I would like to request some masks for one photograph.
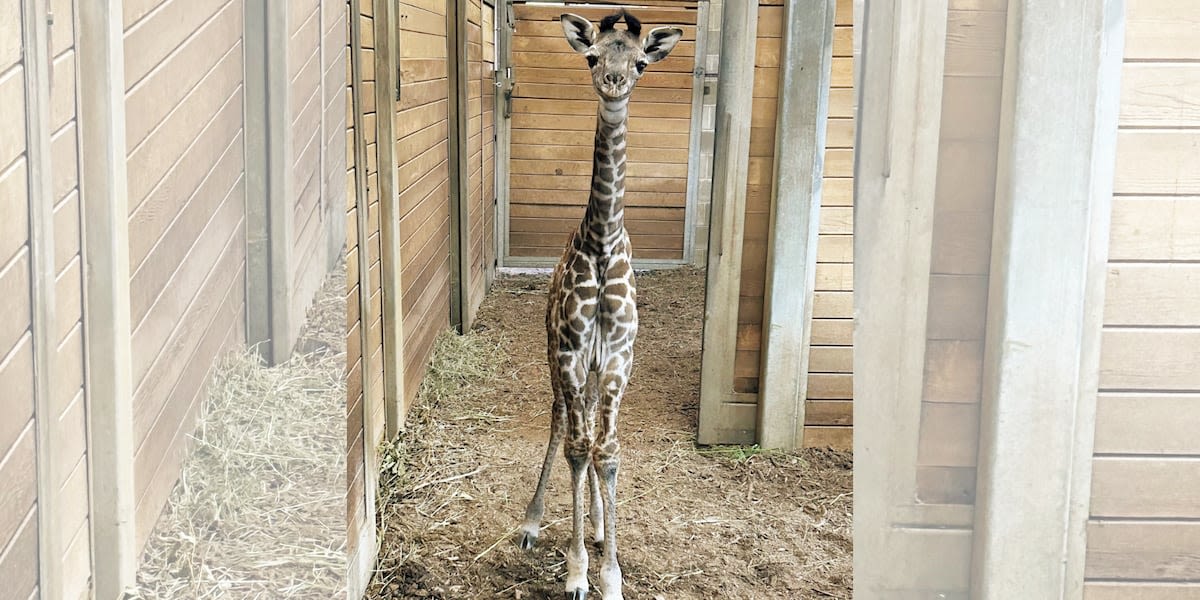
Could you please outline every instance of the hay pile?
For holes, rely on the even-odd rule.
[[[281,365],[268,369],[249,351],[232,352],[216,368],[183,471],[144,552],[138,575],[138,595],[143,598],[330,598],[344,595],[346,566],[345,463],[346,396],[344,374],[345,271],[341,267],[328,277],[315,301],[295,356]]]
[[[410,528],[412,512],[447,522],[469,520],[465,504],[453,500],[473,500],[469,495],[452,493],[449,502],[444,495],[447,485],[479,476],[485,469],[470,445],[461,443],[459,436],[475,436],[489,432],[510,419],[499,415],[495,405],[465,405],[460,401],[465,397],[481,398],[492,392],[505,356],[501,346],[476,335],[461,336],[448,329],[437,338],[429,367],[418,394],[418,401],[408,415],[405,431],[396,441],[382,448],[377,520],[380,544],[376,573],[370,588],[377,590],[390,590],[401,597],[416,597],[427,591],[408,584],[413,578],[409,570],[428,560],[458,561],[460,557],[429,552],[455,546],[453,537],[439,537],[438,528],[418,533]],[[437,593],[462,594],[463,586],[451,584]],[[453,435],[448,435],[447,428],[453,428]]]

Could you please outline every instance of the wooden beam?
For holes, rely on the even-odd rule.
[[[1010,0],[1001,116],[981,419],[971,598],[986,600],[1020,597],[1082,599],[1099,362],[1124,36],[1124,1],[1116,0],[1069,5],[1028,0]]]
[[[78,91],[81,138],[81,201],[84,224],[82,234],[85,292],[84,312],[87,374],[88,456],[91,469],[90,483],[94,596],[98,598],[119,598],[134,585],[137,559],[134,531],[134,440],[133,428],[128,206],[126,146],[123,1],[78,3]]]
[[[288,3],[265,0],[247,0],[244,7],[246,61],[245,102],[247,214],[246,219],[247,252],[246,273],[246,341],[269,365],[287,361],[291,351],[291,265],[292,243],[291,137],[287,54],[289,37],[288,24]]]
[[[374,490],[377,485],[372,458],[368,460],[368,451],[374,452],[374,445],[368,438],[368,405],[372,383],[368,367],[370,352],[368,329],[371,321],[370,284],[370,265],[368,248],[369,232],[368,208],[370,203],[367,191],[367,151],[363,92],[362,43],[362,30],[361,3],[376,0],[349,0],[350,45],[349,54],[352,97],[351,111],[354,129],[354,147],[356,220],[360,327],[360,368],[363,418],[360,438],[363,444],[364,497],[363,502],[364,518],[356,545],[356,554],[347,560],[348,599],[355,600],[362,598],[376,563],[376,540]],[[348,439],[354,440],[356,432],[349,432]]]
[[[834,17],[837,0],[787,0],[784,9],[784,28],[780,60],[779,90],[784,91],[778,99],[774,172],[764,308],[757,440],[763,448],[803,449],[809,355],[819,233],[829,88],[832,69]]]
[[[449,0],[447,6],[447,28],[449,100],[448,107],[449,143],[450,238],[451,272],[450,323],[461,333],[468,331],[472,320],[469,285],[470,267],[470,241],[467,130],[467,77],[468,71],[466,47],[466,0]]]
[[[402,295],[402,258],[400,253],[398,167],[395,151],[395,123],[396,90],[399,83],[399,18],[395,2],[388,0],[374,0],[376,97],[380,211],[381,266],[383,312],[384,392],[386,434],[389,439],[394,438],[404,426],[404,339]]]
[[[703,339],[700,411],[698,441],[702,444],[731,443],[751,443],[755,432],[730,428],[727,404],[733,391],[734,362],[741,273],[742,239],[747,185],[756,39],[758,20],[758,0],[742,2],[725,2],[723,6],[721,49],[716,112],[717,123],[715,143],[714,170]]]
[[[928,597],[964,591],[968,560],[958,552],[970,545],[969,534],[959,525],[966,519],[916,502],[915,492],[925,361],[933,223],[939,149],[948,0],[926,0],[922,2],[869,2],[861,24],[863,40],[862,84],[856,119],[854,190],[854,339],[853,408],[855,473],[854,598],[864,600]],[[947,563],[936,562],[947,556],[958,556]]]
[[[51,161],[50,85],[52,77],[47,3],[36,0],[22,0],[22,41],[24,50],[26,153],[27,157],[30,264],[32,313],[34,396],[36,432],[38,543],[38,584],[40,595],[49,598],[62,597],[63,527],[59,510],[59,487],[62,477],[58,470],[57,448],[61,445],[54,437],[58,418],[53,399],[53,381],[57,351],[55,311],[54,179]]]
[[[695,265],[696,237],[700,197],[700,175],[702,168],[702,126],[704,102],[705,75],[704,64],[706,60],[709,30],[707,25],[710,6],[706,1],[697,5],[695,53],[693,61],[692,97],[689,129],[687,175],[687,189],[684,220],[683,264]]]
[[[290,36],[289,22],[290,16],[289,3],[265,0],[266,21],[266,135],[268,186],[267,190],[269,263],[267,277],[270,282],[270,334],[271,364],[278,364],[287,360],[292,353],[293,317],[291,313],[293,232],[294,192],[291,179],[293,144],[288,55]]]

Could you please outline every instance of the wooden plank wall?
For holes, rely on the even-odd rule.
[[[1200,5],[1186,0],[1143,0],[1126,4],[1126,44],[1123,70],[1108,277],[1104,321],[1085,591],[1086,600],[1177,600],[1200,597],[1200,565],[1195,558],[1200,539],[1200,442],[1194,425],[1200,421],[1200,218],[1200,62]]]
[[[917,462],[917,501],[928,504],[974,504],[975,491],[994,198],[1007,13],[1004,0],[950,0],[948,14],[937,184],[935,193],[926,336],[925,370]]]
[[[361,528],[374,526],[369,523],[365,503],[364,424],[368,401],[364,394],[364,383],[371,371],[363,355],[362,337],[373,321],[370,314],[362,315],[361,294],[370,293],[371,285],[366,274],[361,273],[359,255],[367,249],[359,244],[359,210],[370,204],[370,195],[366,198],[360,197],[357,179],[361,170],[369,170],[374,164],[359,165],[356,161],[356,144],[370,142],[373,148],[374,140],[367,138],[375,127],[365,125],[362,133],[357,130],[354,115],[355,103],[351,61],[359,61],[365,80],[369,75],[370,81],[364,83],[359,101],[374,112],[374,64],[372,3],[368,0],[360,3],[358,15],[353,15],[361,29],[361,48],[349,47],[352,40],[349,19],[344,25],[347,31],[348,59],[345,64],[346,74],[346,198],[347,332],[346,337],[347,405],[347,557],[354,557],[368,549],[358,547]],[[377,406],[382,411],[381,401]]]
[[[852,189],[854,124],[852,0],[839,0],[837,6],[822,203],[806,416],[805,445],[850,449],[852,442],[852,309],[853,256]],[[748,398],[758,398],[762,319],[775,152],[775,137],[783,8],[780,0],[764,0],[760,2],[744,234],[734,390]]]
[[[449,326],[450,240],[450,215],[448,169],[448,55],[446,0],[402,0],[399,4],[401,97],[396,104],[396,157],[399,167],[397,186],[400,205],[400,253],[403,258],[401,296],[405,337],[405,358],[404,373],[405,407],[410,406],[426,370],[436,335]]]
[[[346,168],[352,152],[346,133],[352,125],[352,118],[348,113],[348,50],[349,41],[347,0],[320,0],[322,15],[322,31],[321,44],[323,61],[321,90],[324,115],[322,136],[324,147],[322,162],[322,214],[328,213],[333,218],[344,219],[347,189]],[[344,258],[345,228],[333,228],[326,229],[332,239],[328,241],[331,252],[320,257],[334,264],[340,258]],[[324,272],[316,262],[310,268]]]
[[[243,0],[128,0],[124,6],[130,252],[135,454],[136,537],[139,547],[145,542],[174,484],[212,365],[224,350],[244,344],[245,192],[243,138]]]
[[[53,172],[55,305],[53,342],[56,346],[52,405],[56,414],[48,416],[54,419],[53,438],[57,448],[54,459],[60,462],[54,470],[62,478],[54,484],[58,495],[57,510],[62,511],[59,547],[63,552],[63,566],[56,570],[63,575],[62,592],[66,598],[83,598],[88,592],[91,569],[89,513],[89,473],[86,453],[87,417],[85,378],[83,303],[82,217],[79,199],[79,158],[80,140],[75,84],[77,80],[75,53],[75,1],[59,0],[51,6],[56,18],[52,33],[50,57],[53,63],[51,90],[51,167]]]
[[[466,29],[467,59],[467,162],[469,218],[466,242],[469,255],[469,272],[466,276],[467,296],[470,306],[465,308],[466,315],[473,315],[486,296],[488,259],[486,227],[490,221],[487,217],[492,205],[485,181],[485,149],[494,150],[491,137],[493,129],[485,122],[484,105],[495,96],[485,96],[485,87],[490,85],[494,66],[491,51],[485,57],[485,9],[488,14],[486,26],[492,27],[493,8],[478,0],[467,0]]]
[[[0,400],[0,481],[6,482],[0,490],[0,581],[4,582],[2,593],[24,599],[37,594],[38,574],[38,533],[33,356],[28,190],[28,162],[24,124],[25,106],[25,66],[22,61],[22,9],[20,0],[2,0],[0,4],[0,113],[7,116],[9,126],[0,128],[0,210],[6,217],[0,221],[0,314],[6,315],[0,322]]]
[[[558,19],[563,7],[515,6],[516,28],[513,38],[514,85],[512,115],[511,184],[506,257],[541,259],[549,264],[557,260],[571,231],[577,228],[588,199],[597,100],[585,60],[568,46]],[[676,3],[680,8],[634,9],[645,30],[662,25],[682,26],[685,35],[667,59],[648,68],[631,97],[626,195],[626,222],[637,259],[682,261],[688,177],[688,145],[691,122],[697,11],[694,3]],[[574,7],[570,10],[597,23],[613,9]]]
[[[293,238],[289,279],[291,288],[290,301],[292,340],[305,321],[307,309],[326,272],[328,223],[324,206],[330,200],[324,196],[326,171],[324,136],[326,110],[323,86],[325,71],[323,43],[326,33],[321,0],[296,0],[289,5],[288,74],[292,145],[290,178],[294,204],[291,229]]]
[[[482,152],[481,163],[482,194],[480,200],[480,217],[478,221],[482,228],[480,235],[481,242],[480,259],[484,291],[488,290],[494,277],[497,256],[495,231],[496,225],[496,140],[495,106],[496,96],[496,13],[491,0],[484,0],[481,10],[482,37],[481,103]]]

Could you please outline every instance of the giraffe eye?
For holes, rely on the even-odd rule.
[[[644,61],[638,61],[636,64],[636,68],[639,73],[643,73],[648,63]]]
[[[590,68],[594,68],[598,61],[598,57],[591,55],[586,55],[586,59]]]

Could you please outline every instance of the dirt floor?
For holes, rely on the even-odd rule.
[[[633,377],[618,418],[623,448],[618,488],[618,538],[627,599],[851,598],[851,456],[847,453],[815,450],[798,453],[760,452],[756,448],[696,447],[694,433],[697,427],[700,344],[704,278],[701,271],[683,270],[638,275],[640,326]],[[381,554],[368,598],[561,598],[570,523],[569,475],[563,458],[556,458],[542,534],[532,552],[522,552],[515,544],[515,532],[534,487],[548,437],[550,394],[544,348],[545,275],[501,277],[480,311],[475,331],[469,336],[443,335],[433,365],[399,446],[386,449],[380,501]],[[599,563],[597,551],[590,547],[593,588]]]
[[[292,359],[274,367],[266,367],[251,350],[233,351],[215,368],[200,419],[190,441],[191,454],[142,555],[137,576],[137,598],[156,599],[323,599],[345,596],[346,553],[345,468],[346,391],[345,382],[345,268],[340,266],[327,277],[310,310]]]

